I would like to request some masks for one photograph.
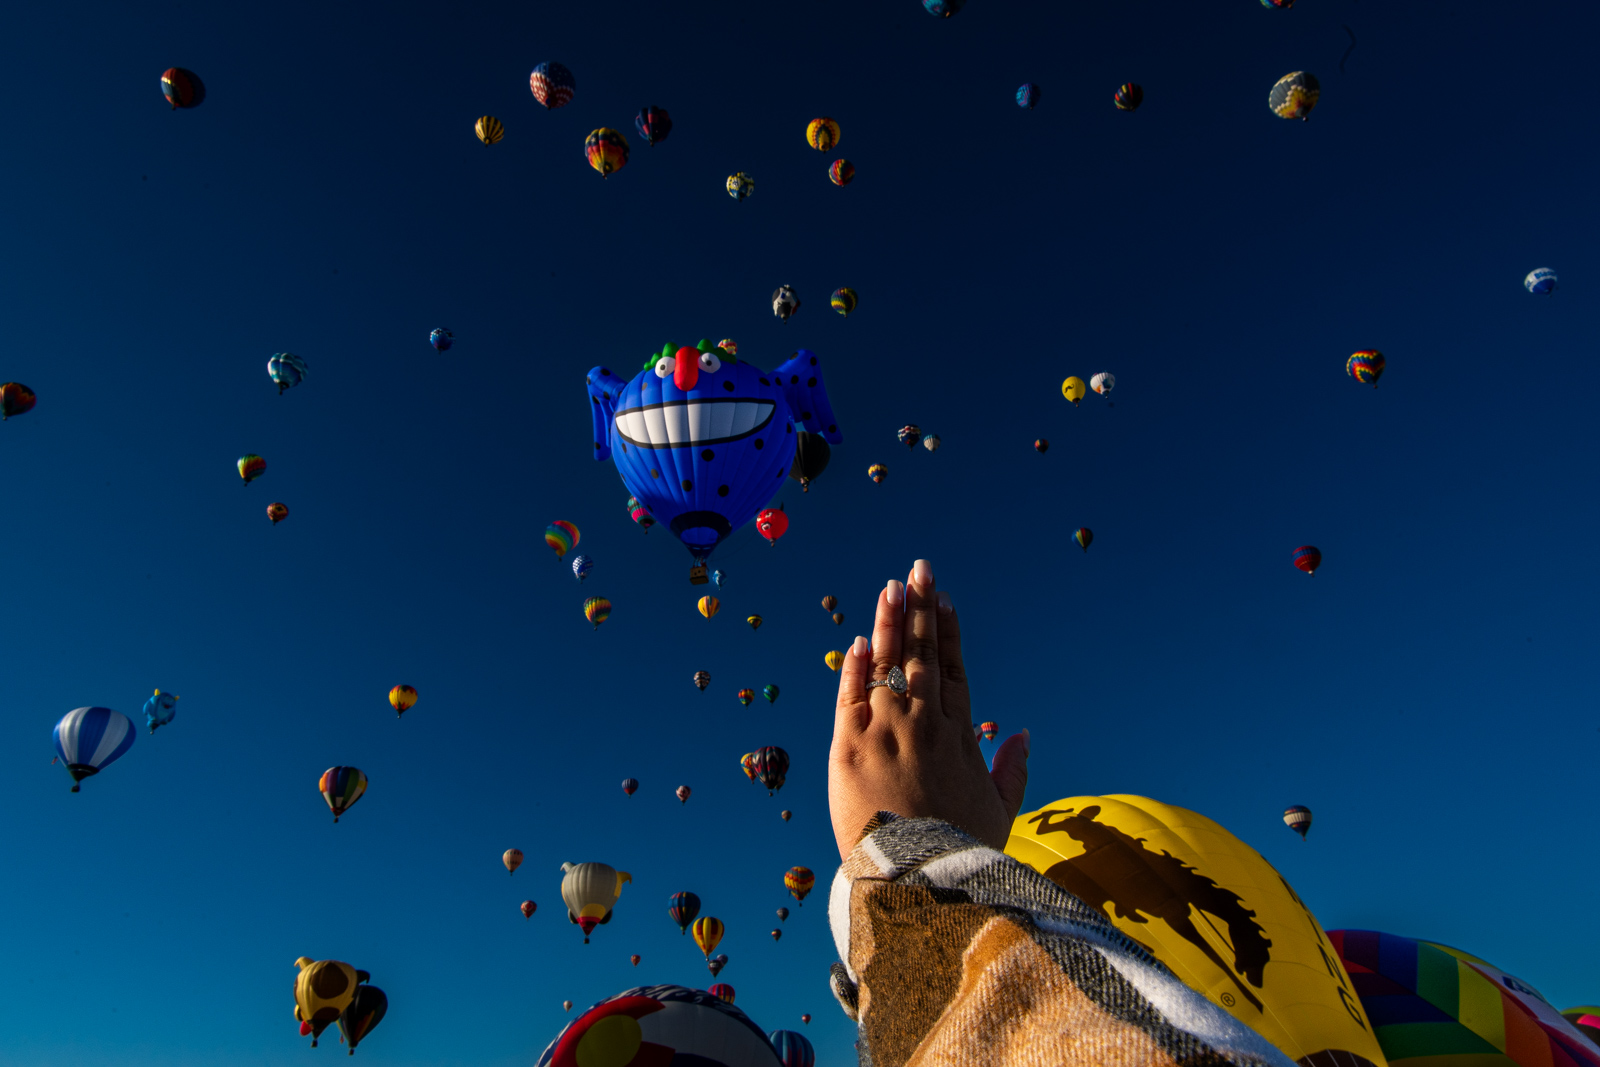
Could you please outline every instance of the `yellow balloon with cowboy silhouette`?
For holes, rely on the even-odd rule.
[[[1131,795],[1069,797],[1017,817],[1005,851],[1092,906],[1102,909],[1120,931],[1147,948],[1185,982],[1255,1030],[1303,1067],[1388,1067],[1364,1009],[1324,930],[1284,879],[1263,857],[1213,821],[1186,809]]]

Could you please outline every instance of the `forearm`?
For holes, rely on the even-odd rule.
[[[1254,1032],[1186,986],[1139,945],[1118,932],[1103,915],[1019,862],[982,845],[945,822],[879,815],[839,870],[829,897],[830,920],[843,964],[834,967],[834,992],[860,1027],[862,1062],[873,1067],[1132,1067],[1202,1063],[1292,1067],[1290,1061]]]

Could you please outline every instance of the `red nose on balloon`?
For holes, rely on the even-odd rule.
[[[686,392],[692,390],[697,382],[699,371],[699,350],[689,347],[684,347],[679,349],[675,355],[676,364],[673,377],[674,383],[679,389]]]

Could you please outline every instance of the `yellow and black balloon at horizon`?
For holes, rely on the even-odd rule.
[[[313,961],[308,957],[301,957],[294,961],[299,970],[294,987],[296,1020],[309,1025],[313,1048],[324,1029],[339,1019],[355,997],[359,984],[371,979],[368,973],[342,961],[334,960]]]
[[[1068,797],[1016,818],[1005,851],[1104,913],[1119,931],[1147,948],[1191,988],[1215,1002],[1301,1064],[1348,1064],[1387,1067],[1385,1058],[1352,983],[1326,933],[1281,875],[1260,855],[1211,819],[1185,809],[1134,795]]]

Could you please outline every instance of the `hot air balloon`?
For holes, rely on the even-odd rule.
[[[429,337],[430,344],[438,351],[448,351],[454,344],[454,335],[449,329],[441,327],[431,331]]]
[[[1312,823],[1312,813],[1310,809],[1302,805],[1295,805],[1287,808],[1283,815],[1283,820],[1287,826],[1301,836],[1304,841]]]
[[[1269,108],[1281,118],[1307,121],[1320,96],[1320,86],[1318,80],[1309,73],[1297,71],[1284,76],[1275,83],[1269,94]]]
[[[158,727],[172,722],[175,717],[175,708],[178,698],[176,694],[164,693],[156,688],[152,697],[147,698],[143,708],[149,732],[153,734]]]
[[[1135,83],[1125,83],[1118,88],[1114,94],[1114,103],[1117,109],[1130,112],[1137,110],[1142,103],[1144,94],[1142,87]]]
[[[609,922],[623,886],[631,882],[631,875],[603,863],[591,862],[576,864],[568,862],[561,865],[564,875],[561,887],[561,896],[567,907],[569,922],[579,926],[584,934],[584,944],[589,943],[589,937],[595,926]]]
[[[831,457],[831,448],[823,435],[802,431],[796,434],[796,449],[789,473],[789,477],[800,482],[803,492],[808,492],[810,483],[825,470]]]
[[[786,907],[779,907],[776,911],[777,916],[779,917],[780,921],[786,921],[789,916],[790,912]]]
[[[784,822],[790,821],[793,813],[789,810],[785,809],[785,810],[780,811],[780,816]]]
[[[801,866],[796,866],[789,869],[784,876],[784,883],[793,897],[803,905],[803,900],[809,893],[814,885],[815,879],[813,872],[808,868]]]
[[[1076,529],[1072,536],[1074,541],[1078,544],[1081,549],[1086,553],[1092,542],[1094,537],[1092,530],[1086,527]]]
[[[707,965],[709,970],[713,977],[719,975],[721,970],[728,964],[728,956],[725,954],[719,954],[710,959]]]
[[[497,143],[504,138],[504,126],[498,119],[492,116],[486,115],[477,119],[474,128],[475,134],[482,143],[487,146]]]
[[[636,131],[651,147],[668,136],[672,128],[672,122],[666,109],[652,105],[643,107],[635,119]]]
[[[821,604],[825,612],[832,612],[837,606],[837,598],[830,594],[824,596],[821,600]]]
[[[686,785],[680,785],[675,789],[675,794],[681,803],[685,804],[692,792],[691,788]]]
[[[295,1018],[302,1023],[309,1023],[314,1047],[321,1032],[336,1021],[355,998],[360,983],[366,982],[371,976],[347,963],[335,960],[314,961],[307,957],[301,957],[295,961],[299,971],[293,988],[296,1003]]]
[[[780,940],[782,935],[782,929],[775,928],[769,932],[775,942]]]
[[[839,124],[833,119],[828,117],[818,117],[809,123],[806,130],[807,143],[816,150],[827,153],[839,143],[841,133]]]
[[[268,505],[266,512],[271,523],[275,525],[282,521],[289,513],[288,508],[280,502],[275,502]]]
[[[754,753],[750,752],[743,755],[740,762],[741,767],[749,780],[753,783],[755,781],[754,758]]]
[[[698,602],[698,610],[705,618],[709,619],[715,616],[720,608],[720,600],[713,596],[702,596]]]
[[[1031,83],[1025,83],[1017,89],[1015,96],[1017,105],[1021,108],[1031,110],[1035,107],[1041,97],[1041,91],[1038,86]]]
[[[386,995],[380,988],[366,984],[359,986],[351,1002],[338,1018],[338,1024],[348,1048],[348,1054],[353,1055],[356,1048],[382,1020],[387,1011],[388,1003]]]
[[[237,468],[245,486],[263,474],[266,468],[266,461],[261,456],[253,454],[245,454],[237,460]]]
[[[830,166],[828,173],[830,181],[837,186],[842,187],[851,183],[855,176],[856,170],[853,164],[847,159],[837,159]]]
[[[696,894],[686,891],[673,894],[669,901],[669,915],[674,923],[680,926],[680,933],[684,933],[699,914],[701,903]]]
[[[707,991],[667,985],[633,988],[597,1003],[568,1024],[538,1059],[536,1067],[666,1067],[670,1064],[693,1064],[697,1067],[784,1067],[765,1035],[738,1008]]]
[[[610,601],[603,597],[593,597],[585,600],[583,606],[584,615],[593,625],[596,630],[609,616],[612,606]]]
[[[785,512],[781,507],[777,509],[766,509],[757,514],[755,521],[756,529],[773,547],[788,529],[789,521]]]
[[[739,171],[727,178],[726,189],[730,197],[737,201],[741,201],[749,197],[753,192],[755,184],[752,177],[745,172]]]
[[[1558,286],[1558,279],[1555,271],[1548,268],[1539,268],[1532,271],[1525,277],[1524,284],[1526,289],[1531,293],[1538,295],[1548,295],[1554,292]]]
[[[637,967],[642,958],[640,954],[633,954],[629,957],[631,965]]]
[[[339,822],[339,817],[363,796],[368,787],[368,780],[363,772],[354,767],[336,766],[325,771],[319,782],[319,789],[333,814],[335,823]]]
[[[1600,1047],[1600,1006],[1590,1005],[1582,1005],[1563,1010],[1560,1014],[1579,1032]]]
[[[394,686],[390,691],[388,697],[390,704],[396,711],[398,717],[415,704],[418,697],[416,689],[411,686],[402,684]]]
[[[1372,350],[1362,350],[1351,355],[1347,362],[1347,372],[1351,377],[1364,384],[1372,384],[1375,388],[1385,368],[1386,359],[1380,351]]]
[[[707,992],[728,1004],[734,1004],[736,994],[733,986],[724,983],[718,983],[710,986]]]
[[[815,1053],[809,1041],[800,1034],[792,1031],[780,1030],[769,1035],[769,1039],[783,1067],[815,1067]]]
[[[618,131],[604,127],[592,130],[586,139],[584,148],[586,157],[591,166],[605,177],[625,166],[629,157],[629,147],[625,137]]]
[[[887,476],[888,468],[882,464],[874,464],[869,467],[868,473],[870,478],[877,484],[881,484]]]
[[[564,1012],[570,1012],[573,1005],[573,1002],[569,1000],[563,1000],[563,1006]]]
[[[308,374],[308,366],[304,359],[293,353],[284,352],[275,354],[269,358],[268,366],[269,376],[278,387],[280,395],[287,389],[301,384]]]
[[[756,778],[768,789],[770,796],[783,787],[790,764],[790,760],[786,751],[780,747],[768,746],[757,749],[753,756],[753,766]]]
[[[909,449],[913,449],[921,438],[921,431],[919,427],[913,424],[907,424],[897,431],[897,439]]]
[[[726,576],[722,570],[719,569],[712,572],[712,578],[713,582],[718,589],[723,588]]]
[[[1600,1067],[1600,1051],[1530,984],[1473,955],[1441,944],[1364,930],[1334,930],[1327,933],[1373,1026],[1376,1039],[1390,1067],[1426,1067],[1437,1064],[1483,1064],[1524,1067],[1559,1064],[1563,1067]]]
[[[1086,386],[1082,379],[1075,376],[1070,376],[1062,383],[1062,395],[1077,407],[1086,393]]]
[[[1047,439],[1039,438],[1034,443],[1035,450],[1041,454],[1047,453],[1049,447],[1049,443]]]
[[[1182,981],[1274,1044],[1287,1058],[1305,1064],[1384,1064],[1384,1059],[1344,974],[1328,964],[1333,947],[1303,902],[1269,863],[1222,827],[1197,813],[1137,796],[1068,797],[1016,818],[1005,851],[1074,895],[1152,953]]]
[[[0,421],[28,412],[35,406],[37,398],[33,390],[23,384],[15,382],[0,383]]]
[[[524,900],[520,906],[520,910],[525,919],[531,918],[532,914],[534,914],[537,908],[536,903],[530,900]]]
[[[761,616],[757,615],[752,615],[747,618],[747,623],[753,631],[759,630],[763,620]]]
[[[704,691],[709,685],[711,681],[711,676],[709,672],[701,670],[695,672],[693,676],[693,682],[700,691]]]
[[[992,721],[982,722],[979,728],[985,740],[994,741],[998,733],[998,724]]]
[[[858,301],[857,292],[847,287],[841,287],[832,294],[830,303],[833,309],[842,316],[847,317],[856,308]]]
[[[66,766],[74,781],[71,792],[79,792],[81,780],[97,773],[129,750],[137,737],[132,721],[121,713],[105,707],[80,707],[69,712],[58,722],[53,731],[54,744],[60,762]]]
[[[545,532],[545,540],[548,546],[561,558],[579,542],[581,534],[577,527],[572,523],[562,520],[556,520],[549,525]]]
[[[510,874],[514,875],[515,870],[523,863],[524,856],[521,850],[513,848],[505,851],[502,858],[503,863]]]
[[[1292,8],[1294,0],[1261,0],[1262,6],[1270,8],[1285,9]]]
[[[626,486],[689,550],[702,577],[708,555],[725,539],[769,505],[794,457],[794,429],[824,433],[832,444],[842,440],[827,398],[818,356],[803,349],[770,373],[730,358],[725,362],[706,340],[698,348],[665,346],[663,354],[628,382],[604,367],[593,368],[587,377],[597,459],[613,458]],[[712,413],[731,422],[710,420]]]
[[[722,350],[729,356],[736,356],[738,348],[737,344],[732,338],[725,338],[717,343],[716,347]]]
[[[838,650],[834,650],[825,654],[825,662],[829,669],[834,671],[838,671],[844,660],[844,653]]]
[[[1109,395],[1115,386],[1116,381],[1115,376],[1107,372],[1101,372],[1092,376],[1090,380],[1090,387],[1098,394],[1105,396]]]
[[[724,925],[717,917],[703,916],[694,921],[692,927],[695,942],[701,949],[708,961],[724,934]]]
[[[803,1024],[808,1024],[811,1020],[811,1015],[808,1013],[804,1013],[801,1017]]]
[[[629,777],[623,780],[621,784],[622,789],[626,795],[631,797],[640,785],[637,779]]]
[[[1322,554],[1319,549],[1313,546],[1302,546],[1293,551],[1292,560],[1294,566],[1309,575],[1313,575],[1322,562]]]
[[[932,453],[937,451],[941,443],[941,438],[936,434],[930,434],[925,437],[922,442],[925,449]]]
[[[967,0],[922,0],[925,10],[931,14],[939,17],[948,18],[962,9]]]
[[[752,689],[745,688],[738,691],[737,698],[742,705],[749,706],[755,695]]]
[[[206,93],[205,86],[197,74],[184,68],[173,67],[164,71],[161,77],[162,92],[173,109],[198,107],[204,101]]]
[[[535,67],[530,76],[530,88],[536,100],[548,110],[559,108],[571,101],[575,91],[575,78],[569,69],[557,62],[544,62]]]
[[[793,288],[788,285],[782,285],[775,290],[772,296],[772,305],[775,316],[786,322],[801,307],[801,302]]]
[[[642,528],[648,535],[648,531],[656,522],[655,518],[650,514],[649,509],[639,502],[637,498],[630,496],[627,505],[632,520]]]

